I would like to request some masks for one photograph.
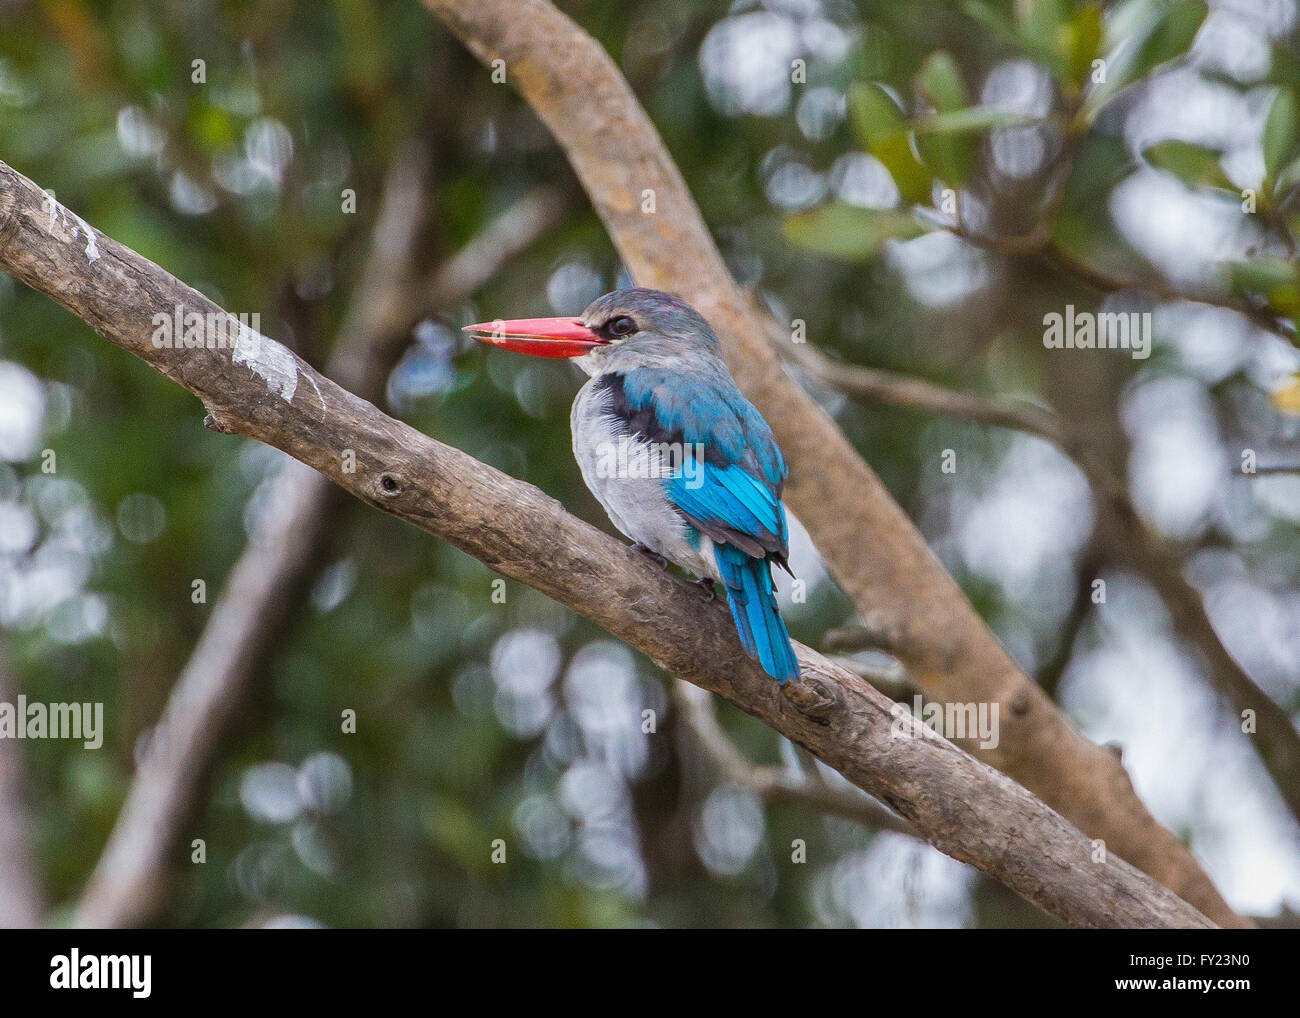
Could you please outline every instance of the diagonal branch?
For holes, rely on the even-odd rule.
[[[1022,783],[1084,830],[1225,925],[1241,923],[1184,845],[1150,816],[1117,758],[1082,737],[1055,704],[1017,667],[930,551],[915,527],[827,414],[786,375],[764,336],[771,322],[733,281],[673,160],[618,69],[600,45],[545,0],[423,0],[481,61],[503,60],[506,74],[563,148],[623,260],[639,284],[676,292],[691,302],[717,330],[739,385],[767,418],[792,467],[785,499],[811,535],[833,578],[874,626],[895,633],[899,656],[930,699],[950,703],[996,703],[1003,720],[998,748],[971,750]]]
[[[207,424],[216,431],[253,437],[289,453],[364,501],[453,544],[501,573],[530,585],[591,619],[645,654],[670,673],[722,696],[798,744],[907,819],[933,846],[980,869],[1066,923],[1082,926],[1191,927],[1210,925],[1203,915],[1112,853],[1105,852],[1022,787],[921,726],[896,734],[890,699],[805,646],[796,647],[805,679],[780,688],[742,652],[724,606],[705,602],[692,586],[653,567],[631,549],[570,515],[549,496],[391,418],[334,383],[275,341],[245,333],[236,348],[159,349],[151,343],[153,312],[180,306],[184,312],[224,315],[213,302],[142,257],[69,216],[47,216],[45,194],[33,183],[0,162],[0,266],[93,326],[101,335],[197,395],[208,408]]]
[[[1295,325],[1290,321],[1243,297],[1181,288],[1166,281],[1148,277],[1142,280],[1132,280],[1114,274],[1108,270],[1085,260],[1058,243],[1053,242],[1044,249],[1041,256],[1046,264],[1065,274],[1077,278],[1096,291],[1103,293],[1116,293],[1130,290],[1149,293],[1159,301],[1200,303],[1233,311],[1245,317],[1257,327],[1291,343],[1296,343]]]
[[[231,573],[189,661],[181,673],[136,774],[118,820],[78,906],[75,922],[83,927],[135,926],[159,912],[165,899],[177,845],[200,800],[200,791],[238,714],[290,620],[290,610],[315,575],[340,514],[352,507],[344,492],[317,473],[291,461],[277,478],[257,527]],[[555,191],[535,191],[509,207],[469,243],[421,281],[411,272],[428,186],[418,155],[408,152],[390,171],[369,257],[328,367],[329,374],[364,398],[378,401],[389,373],[408,341],[411,327],[428,311],[461,300],[490,280],[507,260],[526,248],[558,220],[563,201]]]

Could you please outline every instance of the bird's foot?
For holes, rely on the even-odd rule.
[[[669,564],[668,559],[664,556],[656,552],[648,546],[640,542],[635,542],[632,546],[633,550],[645,555],[654,561],[658,563],[660,567],[666,570]]]
[[[705,577],[693,581],[693,584],[701,589],[707,596],[709,602],[715,601],[717,596],[714,581]]]

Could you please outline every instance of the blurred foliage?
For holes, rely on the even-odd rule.
[[[1292,317],[1300,312],[1293,234],[1300,227],[1295,8],[1260,18],[1190,0],[847,3],[843,0],[582,2],[561,5],[618,60],[682,169],[735,275],[834,357],[923,375],[964,389],[1045,397],[1096,424],[1126,467],[1119,404],[1138,377],[1194,379],[1224,448],[1285,446],[1296,432],[1270,412],[1265,391],[1295,366],[1278,353],[1262,368],[1243,339],[1225,370],[1200,373],[1167,330],[1150,362],[1079,351],[1112,405],[1067,406],[1082,360],[1043,357],[1042,314],[1068,302],[1107,307],[1093,288],[1030,263],[1000,261],[951,238],[955,223],[983,236],[1027,236],[1047,214],[1054,243],[1117,272],[1178,278]],[[333,925],[722,926],[1042,923],[1027,906],[927,849],[725,788],[684,743],[661,674],[591,625],[514,583],[497,605],[489,569],[359,504],[337,519],[331,552],[284,636],[177,861],[180,880],[165,923],[205,927],[305,920]],[[323,365],[365,259],[385,168],[408,140],[423,139],[434,166],[422,261],[436,265],[530,188],[559,181],[575,196],[564,224],[507,267],[486,291],[422,324],[389,384],[386,410],[547,492],[608,530],[570,459],[567,410],[578,381],[571,367],[464,347],[456,327],[486,318],[574,312],[621,280],[619,261],[560,153],[528,110],[409,0],[155,3],[0,2],[0,156],[93,224]],[[26,743],[43,876],[61,910],[73,902],[110,830],[131,776],[133,753],[188,658],[281,456],[204,430],[199,402],[40,297],[0,276],[0,380],[7,404],[0,488],[0,622],[14,686],[32,699],[105,701],[108,734],[98,753],[56,742]],[[1083,494],[1065,501],[1024,560],[973,547],[970,525],[998,531],[995,491],[1030,483],[1008,466],[1038,456],[1030,475],[1077,493],[1078,482],[1056,455],[1005,433],[857,404],[815,389],[1025,668],[1057,657],[1089,514]],[[1207,198],[1242,221],[1209,264],[1163,264],[1118,221],[1116,194],[1152,179],[1177,185],[1188,210]],[[1225,543],[1268,590],[1288,590],[1300,575],[1294,493],[1263,508],[1210,501],[1181,538]],[[1236,96],[1256,114],[1245,137],[1200,137],[1166,105],[1129,132],[1125,126],[1172,72]],[[787,610],[795,636],[811,643],[854,618],[847,600],[825,579]],[[754,760],[793,761],[793,748],[727,708],[724,721]],[[1197,50],[1218,19],[1219,45],[1265,48],[1255,64]],[[1268,660],[1270,691],[1297,707],[1296,667]],[[962,479],[941,478],[935,465],[941,449],[957,449]],[[206,839],[207,863],[189,862],[189,838]],[[207,581],[208,604],[191,603],[193,579]],[[657,733],[641,733],[643,709],[657,710]],[[357,734],[340,734],[340,716],[357,711]],[[491,863],[496,838],[508,843],[508,864]],[[790,862],[794,839],[807,843],[807,864]],[[343,189],[356,191],[356,214],[342,212]],[[21,407],[41,426],[24,440]],[[1196,845],[1197,819],[1174,816]],[[1056,167],[1073,166],[1055,199]]]

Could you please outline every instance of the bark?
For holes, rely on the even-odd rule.
[[[705,315],[720,337],[740,387],[767,417],[792,469],[785,500],[808,530],[835,580],[853,600],[870,628],[890,634],[892,647],[930,699],[948,703],[997,703],[1002,723],[998,748],[973,751],[1032,791],[1110,849],[1163,883],[1223,925],[1243,925],[1184,845],[1150,816],[1117,757],[1081,736],[1040,688],[1015,665],[893,499],[827,414],[784,373],[765,336],[773,324],[732,280],[675,163],[619,71],[599,44],[545,0],[423,0],[482,61],[505,60],[507,81],[519,91],[561,145],[637,284],[679,293]]]
[[[157,349],[151,341],[154,312],[224,313],[209,299],[50,201],[35,184],[0,162],[0,265],[21,281],[55,300],[109,340],[199,396],[208,409],[207,423],[216,431],[246,435],[280,448],[368,503],[448,541],[495,569],[580,612],[651,658],[666,671],[724,697],[806,749],[902,816],[935,847],[980,869],[1066,923],[1091,927],[1194,927],[1211,925],[1206,916],[1110,852],[1098,852],[1091,841],[1017,783],[923,728],[897,734],[890,699],[808,648],[797,647],[805,679],[779,688],[740,648],[725,606],[705,601],[699,590],[653,566],[633,550],[570,515],[544,493],[394,420],[328,379],[270,338],[236,348]]]

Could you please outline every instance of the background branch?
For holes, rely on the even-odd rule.
[[[1069,455],[1074,442],[1054,412],[1025,400],[978,396],[897,372],[834,361],[810,343],[791,343],[771,329],[772,342],[779,353],[827,387],[851,398],[861,398],[892,407],[912,409],[979,424],[1011,429],[1040,437],[1056,445]]]
[[[749,790],[766,801],[793,805],[811,812],[828,814],[857,822],[872,830],[890,831],[916,837],[916,833],[910,824],[856,789],[834,786],[811,774],[805,775],[785,767],[756,765],[743,754],[723,729],[717,718],[712,697],[704,689],[677,680],[673,685],[674,696],[695,742],[719,770],[724,780]]]
[[[1241,923],[1184,845],[1150,816],[1116,757],[1082,737],[1050,699],[1017,667],[929,550],[918,531],[823,409],[784,373],[765,336],[771,322],[732,280],[675,163],[614,63],[600,45],[545,0],[423,0],[481,61],[504,60],[507,75],[564,150],[629,271],[639,284],[676,292],[692,303],[717,330],[738,383],[768,419],[792,469],[785,500],[810,533],[832,576],[864,615],[885,616],[886,627],[899,634],[897,654],[931,700],[998,704],[1002,725],[997,749],[971,749],[1033,791],[1091,835],[1104,839],[1111,850],[1148,872],[1224,925]]]
[[[1147,293],[1158,301],[1197,303],[1232,311],[1244,316],[1259,328],[1292,343],[1297,339],[1294,324],[1241,296],[1177,286],[1164,279],[1149,275],[1141,279],[1125,276],[1084,259],[1053,239],[1050,222],[1046,222],[1027,237],[996,237],[976,233],[962,226],[936,218],[927,218],[975,247],[1012,258],[1033,260],[1057,273],[1103,294],[1130,292]]]

